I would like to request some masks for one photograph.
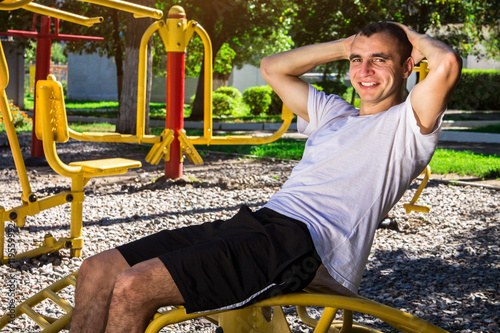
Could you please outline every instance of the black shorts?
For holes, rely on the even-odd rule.
[[[267,298],[301,290],[311,282],[321,262],[306,225],[266,208],[253,212],[244,205],[233,218],[172,230],[166,230],[117,248],[131,266],[143,261],[158,257],[165,265],[185,300],[185,307],[187,313],[239,308]]]

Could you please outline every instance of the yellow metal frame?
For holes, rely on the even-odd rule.
[[[282,115],[283,122],[278,130],[267,136],[260,137],[249,135],[219,136],[213,136],[212,103],[213,84],[212,47],[208,34],[198,22],[179,18],[168,18],[164,21],[157,21],[150,25],[143,35],[141,41],[139,53],[138,78],[137,113],[136,135],[113,133],[78,133],[70,130],[70,137],[78,140],[87,141],[145,143],[153,143],[152,148],[146,159],[148,163],[158,164],[163,156],[166,161],[170,160],[170,151],[169,146],[172,141],[170,135],[173,130],[168,129],[159,136],[145,135],[145,118],[147,67],[147,52],[148,42],[154,33],[158,32],[165,46],[168,51],[185,51],[190,40],[195,32],[201,39],[204,46],[204,131],[204,136],[187,136],[181,132],[176,134],[184,139],[183,152],[194,163],[198,164],[203,162],[193,145],[228,145],[251,144],[266,144],[277,140],[287,131],[294,117],[293,113],[285,106],[283,106]],[[175,6],[170,9],[169,14],[178,14],[183,13],[183,9],[179,6]]]
[[[3,49],[0,42],[0,107],[15,165],[22,186],[21,205],[7,210],[0,206],[0,264],[26,257],[34,257],[47,253],[54,252],[62,248],[70,248],[72,255],[79,256],[83,245],[82,230],[82,215],[83,187],[91,177],[102,176],[124,173],[130,167],[136,167],[141,164],[136,161],[117,159],[110,162],[96,161],[78,162],[68,166],[61,164],[56,154],[49,158],[52,166],[62,174],[72,178],[72,190],[43,198],[38,198],[32,191],[24,162],[5,90],[9,81],[9,73]],[[23,227],[27,216],[33,216],[44,210],[58,206],[65,203],[71,203],[71,226],[70,237],[56,240],[50,234],[46,235],[40,247],[23,253],[4,255],[5,237],[5,221],[13,221],[19,227]],[[89,18],[34,3],[29,0],[6,0],[0,3],[0,10],[12,10],[22,8],[29,11],[58,18],[85,26],[91,26],[96,23],[102,22],[102,17]],[[149,17],[160,19],[163,13],[159,10],[122,1],[106,0],[91,0],[95,3],[133,13],[135,17]],[[51,77],[49,85],[50,92],[45,91],[50,101],[45,103],[46,107],[59,108],[59,115],[65,119],[65,107],[59,85]],[[68,136],[77,139],[85,135],[68,129],[61,141],[67,140]],[[134,136],[120,135],[119,142],[138,142]],[[42,117],[37,117],[37,136],[42,138],[41,123]],[[148,137],[143,141],[152,143],[161,142],[161,137]],[[101,134],[101,137],[116,137],[113,133]],[[37,106],[44,104],[42,100]]]
[[[192,314],[186,314],[184,307],[177,307],[163,313],[157,313],[144,332],[149,333],[159,332],[163,327],[193,319],[203,317],[222,328],[224,332],[268,333],[275,332],[285,333],[291,331],[281,306],[296,306],[299,317],[303,323],[311,327],[315,328],[314,332],[331,332],[335,333],[348,332],[381,332],[370,327],[353,322],[353,311],[368,314],[378,318],[402,332],[411,332],[442,333],[446,331],[424,320],[410,314],[361,297],[351,297],[314,293],[296,293],[271,298],[239,310],[220,311]],[[36,294],[16,307],[13,313],[8,313],[0,318],[0,328],[4,327],[24,313],[41,327],[43,333],[49,333],[58,332],[67,327],[70,321],[73,308],[56,293],[67,287],[76,285],[77,271],[54,283]],[[58,318],[43,316],[32,310],[35,306],[49,298],[66,313]],[[306,310],[306,306],[322,307],[324,310],[319,320],[312,318]],[[342,319],[335,320],[339,308],[344,310],[344,315]]]
[[[429,213],[431,207],[423,205],[417,205],[416,203],[429,180],[431,175],[431,169],[428,164],[426,168],[422,173],[424,177],[422,181],[412,199],[409,203],[404,203],[404,207],[407,214],[411,213],[413,211],[421,212],[425,213]],[[413,71],[418,72],[419,74],[419,82],[426,78],[429,71],[428,64],[427,60],[423,60],[418,67],[414,67]]]
[[[19,1],[11,0],[6,0],[0,3],[0,10],[10,10],[22,8],[29,11],[40,14],[50,16],[74,23],[90,27],[97,23],[103,22],[103,17],[96,17],[90,18],[78,15],[72,13],[49,7],[31,2],[34,0],[23,0]]]

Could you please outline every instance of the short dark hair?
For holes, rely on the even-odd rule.
[[[396,39],[398,43],[398,46],[401,57],[401,66],[411,55],[413,47],[408,38],[405,31],[397,25],[391,23],[385,22],[375,22],[377,23],[372,23],[366,26],[359,31],[358,35],[368,37],[372,36],[373,34],[385,32]]]

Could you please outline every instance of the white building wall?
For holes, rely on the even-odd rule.
[[[481,60],[476,56],[470,55],[466,58],[464,65],[464,68],[471,69],[487,69],[500,70],[500,62],[490,59],[485,59],[484,56]]]
[[[234,69],[231,74],[229,78],[228,85],[236,88],[242,93],[249,87],[265,85],[267,84],[263,78],[260,73],[260,68],[250,65],[245,65],[240,69]]]
[[[69,53],[67,58],[68,62],[67,99],[71,100],[86,101],[118,101],[118,96],[116,67],[113,59],[99,56],[98,54],[84,54],[80,55]]]

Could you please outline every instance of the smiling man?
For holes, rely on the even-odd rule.
[[[75,305],[71,327],[71,332],[142,332],[156,309],[166,305],[184,304],[187,312],[238,308],[265,298],[305,288],[356,295],[378,223],[401,197],[411,182],[429,163],[438,140],[441,121],[447,102],[460,75],[461,59],[446,45],[425,35],[419,34],[403,25],[383,22],[369,25],[356,35],[345,39],[301,48],[264,58],[260,68],[264,77],[292,111],[298,115],[298,129],[309,136],[303,156],[282,188],[260,210],[253,212],[244,206],[232,219],[161,232],[86,259],[81,267],[76,288]],[[359,110],[335,95],[326,95],[300,79],[300,76],[318,65],[344,59],[349,59],[351,82],[362,99]],[[428,59],[430,71],[426,79],[415,87],[404,102],[401,96],[402,83],[410,74],[414,65],[424,58]]]

